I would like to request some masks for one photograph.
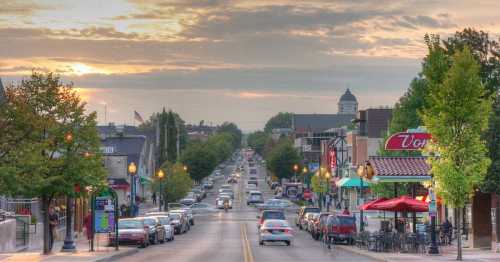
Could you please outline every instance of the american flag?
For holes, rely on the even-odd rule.
[[[140,114],[136,111],[134,111],[134,119],[141,123],[144,123],[144,121]]]

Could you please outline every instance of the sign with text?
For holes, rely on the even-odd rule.
[[[94,218],[95,232],[98,233],[105,233],[114,232],[115,226],[115,219],[114,204],[112,198],[108,197],[97,197],[95,200],[95,214]]]
[[[416,150],[422,150],[431,138],[432,138],[430,133],[417,133],[401,132],[393,135],[387,139],[385,146],[385,150],[407,150],[411,151]]]

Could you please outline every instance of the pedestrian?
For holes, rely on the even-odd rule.
[[[444,236],[446,244],[451,244],[452,232],[452,225],[449,219],[447,217],[442,225]]]
[[[59,221],[59,217],[55,211],[56,210],[52,207],[50,207],[49,210],[49,250],[51,251],[53,247],[54,241],[54,237],[56,233],[56,226],[57,226]]]
[[[326,202],[327,212],[329,212],[331,201],[331,199],[330,194],[326,194],[325,198]]]
[[[346,205],[342,213],[344,215],[350,215],[351,214],[347,206]]]
[[[90,211],[88,211],[88,212],[84,219],[84,225],[86,232],[87,239],[90,240],[92,237],[92,215]]]
[[[156,197],[156,193],[155,191],[152,195],[152,199],[153,205],[156,205],[157,202]]]

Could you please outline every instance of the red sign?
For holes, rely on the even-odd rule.
[[[328,155],[329,165],[330,169],[332,170],[336,168],[336,162],[337,158],[336,157],[336,153],[334,148],[330,148],[332,149],[329,149],[329,157]]]
[[[414,133],[400,132],[402,133],[397,133],[388,138],[385,145],[385,150],[422,150],[431,138],[431,133]]]

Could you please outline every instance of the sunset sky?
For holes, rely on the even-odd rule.
[[[361,108],[393,105],[404,92],[412,78],[419,72],[421,59],[426,53],[423,37],[425,33],[440,34],[442,39],[467,26],[489,32],[492,39],[500,37],[500,1],[436,0],[395,1],[391,0],[255,0],[251,1],[209,0],[74,0],[4,0],[0,5],[0,76],[5,85],[29,75],[32,69],[60,73],[65,81],[73,81],[90,109],[98,112],[100,122],[104,123],[104,104],[108,109],[108,120],[118,124],[131,123],[135,109],[145,118],[164,107],[178,111],[187,122],[214,122],[233,121],[246,131],[261,129],[268,118],[280,111],[303,113],[336,113],[338,99],[348,86],[357,97]]]

